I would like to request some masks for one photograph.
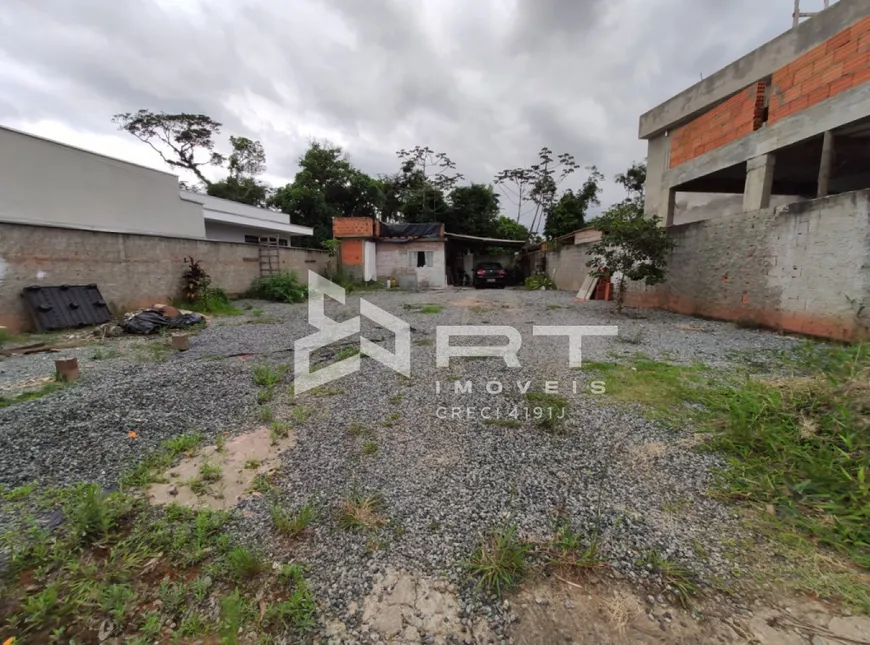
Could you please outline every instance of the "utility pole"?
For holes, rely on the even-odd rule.
[[[800,12],[800,4],[801,0],[794,0],[793,27],[796,28],[800,23],[800,18],[808,18],[814,16],[820,12]],[[830,4],[830,0],[824,0],[824,9],[828,8]]]

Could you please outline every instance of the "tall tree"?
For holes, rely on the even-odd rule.
[[[215,151],[215,138],[220,132],[222,124],[205,115],[184,113],[172,114],[141,109],[137,112],[116,114],[113,119],[120,129],[131,134],[147,144],[157,152],[166,163],[172,167],[191,171],[204,185],[209,186],[211,182],[206,178],[201,169],[205,166],[221,166],[224,162],[224,156]]]
[[[536,178],[534,171],[529,168],[514,168],[500,171],[494,178],[494,182],[509,201],[517,208],[515,221],[518,223],[520,221],[525,205],[531,203],[530,193],[535,184]]]
[[[506,216],[500,216],[496,222],[495,237],[500,239],[519,240],[529,241],[531,236],[529,231],[526,227]]]
[[[292,182],[277,190],[269,199],[269,205],[289,214],[292,221],[314,228],[315,243],[320,243],[332,238],[332,217],[376,216],[380,215],[383,198],[381,183],[354,167],[341,148],[330,143],[313,142],[299,160],[300,170]]]
[[[624,173],[620,173],[615,176],[615,181],[624,187],[628,195],[627,200],[638,203],[644,203],[646,176],[647,171],[645,163],[634,162]]]
[[[534,177],[534,182],[529,195],[536,207],[530,230],[534,233],[547,213],[551,211],[556,200],[559,185],[579,167],[572,154],[563,153],[555,157],[549,148],[543,147],[539,153],[539,162],[530,167]]]
[[[411,221],[439,221],[438,216],[443,214],[447,209],[446,194],[453,190],[464,177],[461,173],[456,172],[456,165],[444,152],[436,152],[428,147],[416,146],[410,150],[402,149],[397,152],[401,165],[401,175],[405,190],[409,193],[420,193],[416,195],[408,194],[405,205],[414,204],[419,210],[415,210],[413,214],[405,213],[405,218]],[[432,197],[426,194],[433,193]]]
[[[448,230],[452,232],[478,236],[495,236],[500,208],[498,196],[490,186],[482,184],[473,183],[455,188],[449,195],[450,205],[449,211],[443,220]]]
[[[266,170],[266,157],[264,149],[261,143],[248,138],[231,136],[230,140],[233,151],[228,158],[228,169],[229,173],[226,179],[208,184],[206,190],[208,195],[261,207],[266,205],[269,192],[269,187],[255,178]]]
[[[604,176],[598,171],[596,166],[589,167],[590,174],[580,189],[575,192],[570,189],[566,190],[546,215],[544,230],[545,237],[552,239],[564,235],[584,227],[586,214],[591,206],[596,206],[600,204],[599,195],[601,191],[600,182],[604,180]]]

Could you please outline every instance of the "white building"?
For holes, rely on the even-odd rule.
[[[179,191],[178,177],[174,174],[123,161],[0,126],[0,222],[7,222],[113,232],[207,239],[221,241],[257,243],[261,237],[277,238],[279,245],[288,246],[290,236],[311,236],[312,228],[290,224],[289,215],[187,191]]]

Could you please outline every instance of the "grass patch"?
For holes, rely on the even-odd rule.
[[[220,467],[213,465],[206,461],[200,467],[197,476],[189,481],[188,485],[194,494],[201,495],[208,493],[211,485],[221,480],[222,471]]]
[[[308,294],[308,288],[300,282],[296,274],[291,272],[284,272],[261,277],[253,282],[249,294],[252,297],[270,301],[285,303],[296,303],[304,301]]]
[[[383,497],[379,494],[354,494],[342,501],[337,520],[341,529],[361,532],[373,530],[385,524],[386,520],[383,514],[385,504]]]
[[[303,405],[295,405],[291,412],[291,416],[295,424],[303,424],[313,415],[313,408]]]
[[[37,399],[60,390],[69,385],[59,381],[49,381],[42,385],[40,389],[32,391],[28,391],[11,397],[0,397],[0,408],[4,408],[16,403],[24,402]]]
[[[372,441],[367,441],[363,443],[362,451],[364,455],[372,455],[378,452],[378,446],[376,442]]]
[[[160,449],[145,458],[121,476],[121,484],[122,488],[146,486],[151,483],[157,483],[163,481],[161,473],[170,468],[179,457],[185,454],[191,454],[201,443],[203,438],[200,433],[193,431],[167,440],[162,443]]]
[[[434,339],[430,338],[422,338],[414,341],[414,344],[418,346],[431,346],[435,344]]]
[[[274,411],[271,406],[266,405],[262,405],[259,409],[258,413],[260,421],[264,423],[271,423],[275,420]]]
[[[515,419],[487,419],[483,421],[485,425],[495,426],[504,428],[509,429],[514,429],[521,428],[523,424],[519,421]]]
[[[705,448],[719,451],[728,457],[728,466],[720,475],[715,492],[733,499],[752,502],[776,517],[784,531],[792,530],[810,542],[832,548],[862,568],[870,568],[870,415],[870,345],[830,346],[808,342],[778,357],[785,376],[758,378],[744,368],[712,374],[702,365],[680,366],[639,359],[629,364],[588,364],[583,366],[606,376],[608,396],[617,401],[642,403],[653,416],[679,427],[691,422],[710,436]]]
[[[272,522],[278,532],[288,538],[294,538],[301,534],[309,525],[313,520],[315,516],[315,508],[313,504],[309,502],[302,506],[298,511],[294,512],[290,511],[279,506],[277,503],[273,502],[270,506],[270,514]]]
[[[225,557],[225,561],[230,577],[237,581],[251,580],[267,570],[268,566],[266,562],[261,555],[257,552],[241,546],[236,546],[228,551]]]
[[[519,539],[516,526],[510,524],[502,529],[494,532],[480,543],[465,566],[470,575],[477,580],[477,588],[500,597],[504,591],[512,588],[518,584],[526,572],[526,556],[529,550],[528,545]]]
[[[653,551],[646,554],[635,563],[645,567],[660,575],[665,583],[669,585],[676,596],[680,604],[685,608],[689,606],[691,597],[697,594],[698,590],[695,582],[696,576],[690,569],[677,562],[662,556],[657,552]]]
[[[271,388],[278,384],[288,370],[286,365],[273,366],[269,364],[257,364],[252,367],[252,377],[254,382],[258,387],[265,388]]]
[[[172,302],[176,308],[189,310],[212,316],[235,316],[242,315],[243,312],[233,304],[225,292],[221,289],[209,287],[203,291],[197,300],[193,301],[188,301]]]
[[[161,338],[152,340],[145,341],[135,344],[132,348],[131,356],[134,361],[140,363],[156,363],[165,362],[173,351],[172,348],[167,340]]]
[[[104,623],[111,631],[110,640],[144,645],[156,642],[177,642],[206,634],[223,635],[222,643],[237,643],[238,633],[255,633],[270,640],[285,637],[289,628],[301,636],[315,627],[316,606],[299,566],[273,571],[258,554],[231,543],[225,528],[230,515],[223,512],[193,510],[176,505],[154,509],[140,498],[118,491],[106,494],[95,485],[82,485],[67,489],[31,488],[27,501],[58,506],[66,520],[50,533],[41,530],[33,516],[19,516],[17,525],[0,539],[0,548],[9,554],[9,576],[4,579],[0,616],[4,637],[14,634],[17,642],[92,642],[96,626]],[[252,597],[251,587],[236,590],[238,585],[248,585],[254,580],[257,592],[276,603],[257,611],[247,597]],[[215,604],[221,606],[220,617],[213,617]]]
[[[244,466],[245,470],[255,470],[259,468],[261,463],[258,459],[250,459],[245,461]]]
[[[279,440],[287,438],[292,427],[288,424],[278,420],[272,420],[270,427],[270,437],[272,444],[277,444]]]
[[[422,307],[418,310],[418,313],[423,314],[435,314],[440,313],[443,309],[443,305],[429,304]]]

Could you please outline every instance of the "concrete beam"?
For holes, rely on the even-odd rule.
[[[788,31],[672,98],[642,115],[639,124],[639,138],[648,139],[673,128],[707,110],[785,66],[793,60],[870,14],[870,3],[866,0],[841,0],[811,19]]]
[[[743,200],[743,212],[749,212],[769,208],[775,167],[775,154],[766,154],[748,161],[747,166]]]
[[[861,119],[870,116],[870,83],[865,83],[773,124],[766,125],[760,130],[667,171],[663,177],[663,187],[677,186],[758,157]]]

